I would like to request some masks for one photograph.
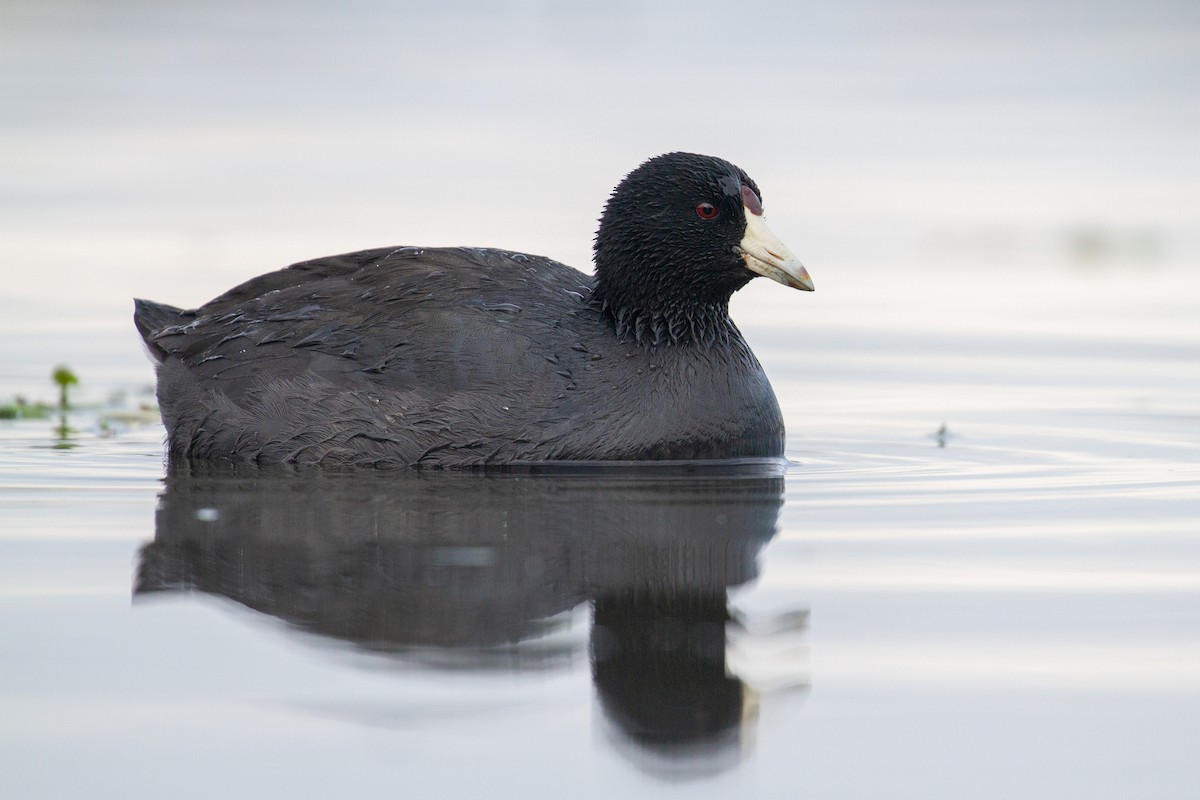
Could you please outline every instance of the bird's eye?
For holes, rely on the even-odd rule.
[[[719,212],[717,208],[713,204],[705,202],[700,204],[696,207],[696,212],[701,219],[707,220],[711,220],[717,217]]]

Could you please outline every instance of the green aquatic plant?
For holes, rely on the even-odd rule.
[[[30,403],[24,397],[18,396],[11,401],[0,404],[0,420],[25,419],[43,419],[49,416],[52,407],[42,402]]]
[[[79,381],[77,377],[69,368],[64,365],[59,365],[53,370],[52,377],[54,382],[58,384],[60,390],[59,409],[63,411],[69,409],[68,392],[69,386],[78,385]]]

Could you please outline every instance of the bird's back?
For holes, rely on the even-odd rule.
[[[586,302],[590,278],[552,260],[492,250],[391,248],[309,261],[250,280],[191,312],[139,300],[134,321],[158,363],[160,401],[172,454],[195,458],[269,462],[380,463],[442,462],[438,450],[458,452],[453,460],[485,460],[491,455],[485,444],[470,448],[472,429],[502,432],[513,457],[530,436],[523,428],[540,425],[571,389],[571,366],[583,366],[590,354],[572,348],[572,337],[592,338],[601,321]],[[521,415],[509,413],[518,402]]]

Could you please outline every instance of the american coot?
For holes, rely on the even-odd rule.
[[[814,288],[803,266],[763,223],[760,191],[745,171],[719,158],[673,152],[646,161],[622,181],[607,202],[594,243],[595,277],[543,257],[483,248],[383,248],[311,260],[252,279],[192,311],[136,300],[135,323],[157,364],[158,394],[172,459],[333,465],[470,467],[551,462],[641,461],[780,457],[785,433],[777,400],[756,358],[727,314],[730,296],[758,274],[804,291]]]

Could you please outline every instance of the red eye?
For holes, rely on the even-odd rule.
[[[717,217],[719,212],[715,206],[706,202],[699,204],[696,208],[696,212],[701,219],[707,220],[711,220]]]

